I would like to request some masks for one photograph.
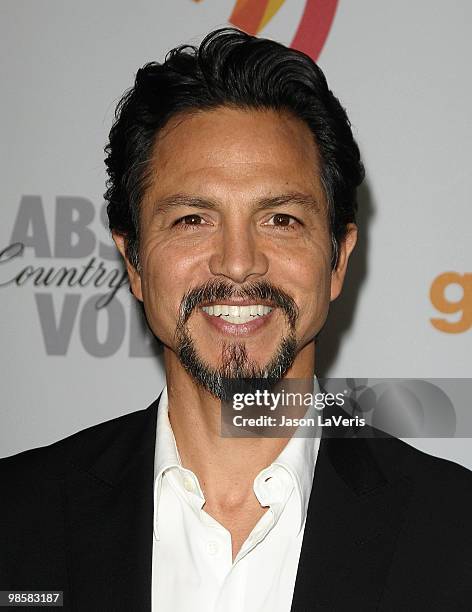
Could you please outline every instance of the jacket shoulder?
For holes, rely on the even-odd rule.
[[[472,471],[462,465],[450,460],[432,455],[402,440],[392,437],[368,439],[369,445],[380,462],[386,469],[404,473],[415,478],[419,477],[429,480],[441,478],[456,480],[467,482],[472,482]]]
[[[436,518],[439,523],[447,518],[462,525],[469,522],[468,518],[472,513],[472,471],[454,461],[431,455],[397,438],[387,438],[368,441],[383,471],[396,479],[400,478],[408,480],[412,484],[413,502],[422,507],[425,513],[424,517]]]
[[[48,445],[24,451],[6,458],[0,459],[0,487],[11,487],[20,482],[24,491],[25,482],[40,479],[45,479],[55,480],[62,477],[67,465],[71,462],[81,462],[84,456],[89,457],[92,462],[108,445],[124,436],[132,437],[135,430],[139,429],[152,405],[147,409],[141,410],[126,414],[89,427]]]

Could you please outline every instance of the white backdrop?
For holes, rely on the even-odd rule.
[[[101,218],[105,177],[103,152],[117,99],[132,83],[136,70],[147,61],[160,60],[171,47],[184,42],[197,43],[211,29],[232,22],[241,27],[261,26],[260,7],[276,13],[257,33],[291,45],[296,33],[305,46],[329,31],[318,59],[331,87],[348,109],[367,169],[367,181],[361,192],[361,239],[343,296],[333,307],[318,350],[318,372],[343,377],[470,377],[472,306],[471,237],[472,87],[470,76],[472,4],[466,1],[412,0],[341,0],[329,25],[330,0],[200,0],[100,0],[42,0],[0,0],[1,129],[0,296],[2,306],[1,347],[2,399],[0,417],[0,457],[52,442],[88,426],[148,406],[165,383],[158,353],[145,339],[143,328],[126,286],[120,287],[120,268]],[[472,467],[472,451],[468,439],[411,441],[416,445]],[[50,280],[65,265],[69,273],[60,286]],[[96,309],[96,302],[104,293],[112,298],[107,308]],[[315,21],[301,20],[312,9]],[[10,244],[24,243],[23,254]]]

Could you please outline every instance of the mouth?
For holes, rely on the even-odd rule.
[[[201,310],[206,320],[221,332],[232,335],[247,335],[259,329],[263,326],[268,323],[275,308],[266,304],[260,303],[248,303],[250,302],[235,304],[234,301],[230,303],[218,303],[202,305]]]
[[[244,324],[265,316],[269,314],[273,309],[272,307],[261,304],[242,305],[214,304],[216,305],[202,306],[202,311],[212,317],[217,317],[226,322],[234,324]]]

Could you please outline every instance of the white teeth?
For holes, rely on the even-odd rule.
[[[227,316],[223,315],[222,318],[226,321],[235,324],[240,323],[242,322],[240,317],[236,316],[229,315]]]
[[[218,316],[228,322],[235,324],[241,324],[246,323],[258,317],[263,316],[271,312],[272,308],[264,305],[234,306],[236,305],[216,305],[202,307],[203,311],[212,316]]]

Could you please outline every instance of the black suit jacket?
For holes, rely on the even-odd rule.
[[[396,439],[336,439],[323,437],[318,456],[291,611],[364,611],[468,611],[472,609],[472,473],[451,462],[429,456]],[[0,590],[15,589],[64,590],[64,609],[85,612],[150,611],[151,585],[154,450],[158,399],[146,410],[132,413],[85,430],[49,446],[28,451],[0,461]]]

